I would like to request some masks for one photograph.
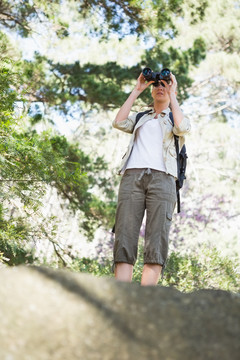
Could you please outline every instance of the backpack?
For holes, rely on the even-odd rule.
[[[188,155],[187,157],[186,147],[184,144],[179,152],[179,136],[178,136],[174,134],[174,139],[177,157],[177,166],[178,176],[176,182],[177,205],[177,211],[179,214],[181,208],[180,203],[180,194],[179,190],[183,187],[184,180],[186,179],[185,172],[186,174],[187,161]],[[143,112],[138,113],[136,117],[136,122],[134,126],[135,127],[138,122],[141,118],[144,115],[152,111],[152,108],[151,110],[147,110]],[[172,124],[174,127],[174,121],[172,112],[169,113]]]

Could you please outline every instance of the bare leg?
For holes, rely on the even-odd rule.
[[[129,282],[133,281],[132,280],[133,270],[133,265],[126,263],[117,263],[115,267],[115,278],[120,281]]]
[[[145,264],[143,268],[141,283],[142,286],[155,285],[157,285],[160,275],[162,268],[162,266],[157,264]]]

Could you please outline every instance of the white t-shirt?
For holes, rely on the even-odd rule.
[[[163,138],[162,129],[160,124],[161,118],[159,114],[157,119],[151,119],[143,124],[137,131],[136,134],[132,151],[126,166],[126,169],[135,168],[149,168],[157,170],[166,172],[166,168],[163,159],[163,154],[162,150],[163,144]]]

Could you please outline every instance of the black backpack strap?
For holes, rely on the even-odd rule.
[[[153,109],[148,109],[150,110],[147,110],[143,112],[139,112],[136,116],[136,121],[134,127],[135,127],[138,122],[141,118],[143,116],[146,114],[150,113],[152,110]]]
[[[177,213],[180,213],[181,209],[180,196],[180,191],[178,190],[176,191],[177,197]]]
[[[176,184],[177,202],[177,212],[180,213],[180,207],[181,209],[180,202],[180,195],[178,183],[180,181],[178,180],[180,175],[180,167],[179,150],[179,138],[178,136],[174,134],[174,139],[176,151],[177,159],[177,171],[178,179],[176,180]],[[172,112],[170,112],[169,115],[171,121],[173,126],[174,126],[174,120]]]

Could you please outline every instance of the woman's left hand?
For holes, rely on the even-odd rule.
[[[172,94],[176,95],[177,93],[177,83],[175,75],[174,76],[171,72],[170,74],[171,82],[169,85],[165,80],[161,80],[164,84],[167,92],[169,96],[174,95]]]

